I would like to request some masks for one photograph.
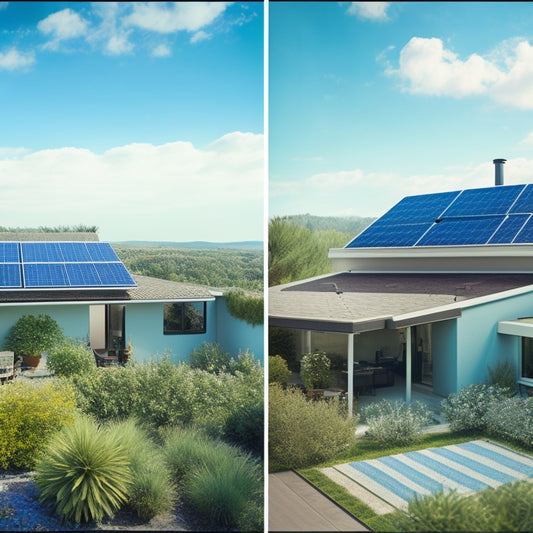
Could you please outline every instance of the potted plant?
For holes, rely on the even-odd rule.
[[[314,389],[323,389],[330,386],[330,370],[331,362],[326,353],[317,351],[303,355],[301,362],[301,370],[300,374],[305,386],[307,390]]]
[[[48,315],[41,314],[37,316],[31,315],[25,315],[20,318],[11,329],[4,343],[3,349],[11,351],[18,357],[22,357],[24,365],[34,369],[38,366],[43,351],[49,351],[59,342],[64,338],[63,333],[57,322]]]

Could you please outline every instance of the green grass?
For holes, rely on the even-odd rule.
[[[462,443],[478,439],[487,439],[486,434],[462,435],[455,433],[424,434],[421,439],[412,445],[407,446],[384,448],[377,448],[375,441],[364,439],[359,439],[356,444],[332,460],[311,468],[298,469],[297,472],[348,512],[364,523],[374,531],[389,531],[390,525],[387,521],[388,515],[377,515],[373,510],[360,500],[352,495],[348,491],[331,480],[327,476],[320,472],[321,468],[328,467],[344,463],[374,459],[380,457],[424,449]],[[512,445],[502,440],[490,437],[490,440],[506,446],[522,453],[533,455],[530,451],[525,450],[516,445]]]

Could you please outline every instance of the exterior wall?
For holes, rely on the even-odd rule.
[[[89,307],[86,305],[51,305],[4,306],[0,306],[0,343],[3,343],[9,331],[19,318],[25,315],[32,315],[47,314],[57,321],[66,336],[81,340],[88,341],[89,329]]]
[[[134,359],[138,362],[148,361],[152,356],[159,356],[169,353],[172,361],[176,363],[180,361],[187,362],[188,354],[204,342],[215,342],[217,329],[216,308],[215,301],[208,301],[206,307],[206,334],[163,335],[164,303],[139,303],[126,305],[125,320],[126,344],[131,336]]]
[[[458,321],[458,348],[457,390],[470,383],[480,383],[488,381],[488,366],[494,367],[498,362],[508,360],[517,368],[520,354],[520,345],[516,337],[497,333],[497,322],[505,320],[512,320],[522,317],[533,316],[533,294],[524,294],[493,302],[463,309],[463,315]]]
[[[239,351],[246,351],[247,349],[254,354],[255,359],[259,360],[263,365],[264,361],[264,325],[251,325],[244,321],[231,316],[227,308],[226,299],[222,297],[216,299],[216,304],[217,340],[223,348],[234,356],[238,355]]]
[[[447,321],[432,323],[432,345],[433,367],[433,392],[438,395],[445,396],[457,391],[457,324],[458,320],[449,320]]]

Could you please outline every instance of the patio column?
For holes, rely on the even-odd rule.
[[[307,329],[304,333],[304,353],[311,353],[311,339],[312,331]]]
[[[354,373],[353,375],[354,367],[354,334],[349,332],[348,337],[348,351],[347,349],[348,356],[347,360],[348,368],[347,380],[348,405],[348,413],[349,417],[353,417],[354,390],[353,381]]]
[[[405,400],[408,405],[411,401],[411,381],[412,371],[411,373],[412,365],[412,356],[411,358],[412,351],[411,344],[412,346],[411,333],[411,325],[406,328],[406,372],[405,383],[406,385]]]

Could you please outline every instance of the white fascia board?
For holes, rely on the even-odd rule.
[[[498,333],[506,334],[508,335],[524,337],[533,338],[533,323],[522,322],[518,321],[499,321],[498,324]]]
[[[393,320],[398,322],[409,319],[456,309],[464,309],[497,301],[533,292],[533,285],[530,285],[513,289],[475,298],[468,299],[437,307],[422,310],[395,316],[392,317]]]
[[[31,306],[78,305],[99,305],[120,304],[124,305],[152,303],[181,303],[194,302],[215,301],[216,297],[206,297],[204,298],[181,298],[165,299],[143,300],[100,300],[78,301],[44,301],[22,302],[0,302],[0,307],[15,307],[22,306],[27,307]]]

